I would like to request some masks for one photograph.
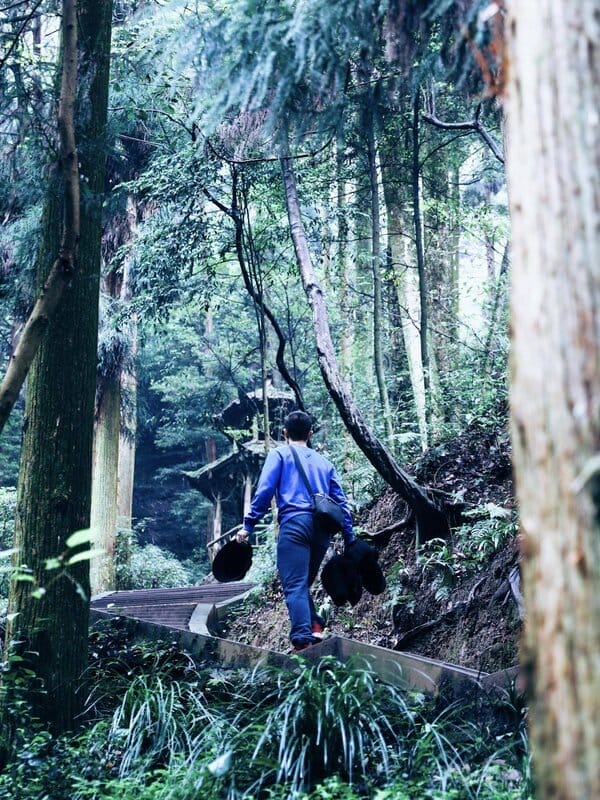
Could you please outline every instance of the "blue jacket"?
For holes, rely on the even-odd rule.
[[[255,525],[269,509],[272,498],[275,496],[278,509],[278,519],[281,525],[291,514],[304,513],[312,510],[312,499],[295,464],[289,444],[271,450],[268,454],[257,485],[248,514],[244,518],[244,529],[251,533]],[[346,543],[353,541],[355,537],[347,501],[334,466],[329,460],[306,446],[297,446],[296,451],[301,459],[311,487],[315,493],[327,494],[340,505],[344,513],[343,537]]]

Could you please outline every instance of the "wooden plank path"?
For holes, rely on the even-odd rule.
[[[182,648],[198,659],[217,659],[224,667],[252,667],[258,664],[269,664],[284,668],[294,667],[298,661],[288,655],[220,638],[211,634],[220,618],[235,604],[240,602],[254,586],[246,582],[216,583],[209,582],[196,587],[109,592],[91,599],[90,622],[117,616],[127,618],[133,637],[156,638],[175,637]],[[312,662],[330,654],[343,661],[353,658],[369,663],[371,667],[385,682],[429,694],[437,694],[442,686],[450,686],[455,695],[469,695],[476,686],[486,691],[507,686],[519,676],[516,667],[497,673],[489,674],[405,652],[395,651],[337,636],[332,636],[303,652],[302,657]]]
[[[213,607],[243,595],[251,589],[253,584],[240,582],[224,583],[215,582],[193,587],[162,589],[152,589],[109,592],[92,598],[90,609],[133,618],[179,630],[190,630],[190,621],[198,607],[205,608],[208,615]]]

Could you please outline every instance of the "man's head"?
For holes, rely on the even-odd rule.
[[[293,411],[285,418],[283,426],[285,435],[292,441],[308,441],[311,432],[312,422],[309,415],[301,411]]]

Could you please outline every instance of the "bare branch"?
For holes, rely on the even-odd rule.
[[[437,118],[435,111],[428,113],[423,113],[422,118],[431,125],[444,130],[459,130],[472,131],[478,134],[488,146],[495,158],[503,164],[505,163],[504,155],[498,145],[483,126],[480,120],[481,112],[481,104],[478,104],[474,119],[470,121],[458,122],[445,122]]]

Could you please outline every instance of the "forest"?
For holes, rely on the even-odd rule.
[[[592,800],[600,796],[600,323],[600,0],[336,0],[0,0],[0,798],[31,800],[422,800]],[[177,624],[135,626],[110,598],[199,597],[223,590],[212,573],[212,558],[241,527],[267,455],[283,443],[283,420],[294,409],[311,415],[313,449],[336,465],[359,540],[369,543],[386,578],[386,591],[336,606],[317,578],[313,593],[332,641],[343,641],[348,651],[405,654],[473,675],[472,689],[463,694],[444,685],[433,693],[383,678],[366,659],[334,655],[290,656],[286,605],[276,566],[277,514],[260,523],[244,593],[205,635],[181,637]],[[337,534],[324,563],[346,549]]]

